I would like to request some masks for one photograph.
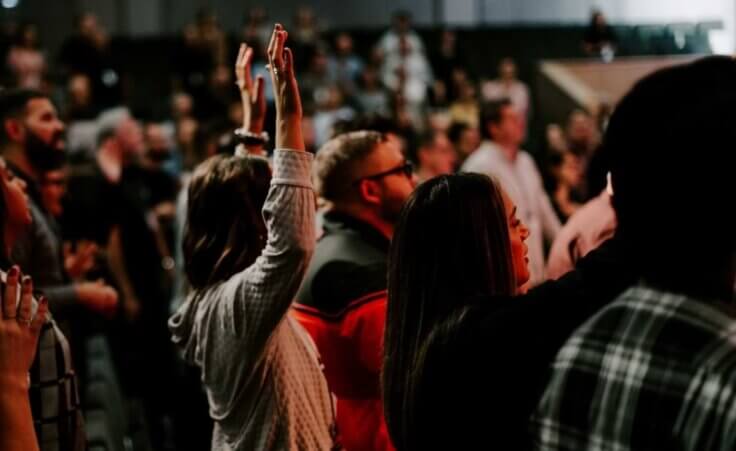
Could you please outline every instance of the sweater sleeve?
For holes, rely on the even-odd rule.
[[[274,157],[274,168],[270,189],[263,210],[268,233],[266,246],[255,263],[223,284],[217,294],[211,314],[222,329],[217,332],[238,340],[239,347],[252,351],[247,355],[258,355],[278,323],[283,319],[300,286],[315,245],[315,201],[310,179],[312,155],[306,152],[285,150],[276,150]]]

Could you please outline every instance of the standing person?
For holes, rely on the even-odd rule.
[[[526,450],[528,421],[546,384],[549,365],[560,347],[576,327],[630,283],[631,278],[623,268],[621,254],[615,243],[609,243],[581,261],[575,271],[559,281],[548,281],[524,294],[530,274],[526,259],[529,231],[517,214],[518,208],[497,182],[484,175],[463,173],[436,177],[420,185],[406,203],[397,224],[390,250],[388,277],[388,305],[382,374],[384,409],[392,440],[398,450],[454,449],[485,449]]]
[[[94,312],[107,314],[115,310],[117,303],[117,292],[106,284],[86,282],[70,283],[66,281],[61,256],[61,245],[52,227],[49,213],[44,209],[40,186],[44,172],[61,167],[65,155],[63,137],[64,125],[59,119],[55,108],[47,96],[32,90],[9,90],[0,94],[0,118],[3,126],[0,132],[0,149],[12,171],[26,182],[33,221],[27,234],[17,240],[13,250],[13,258],[26,272],[34,277],[37,287],[44,290],[49,299],[52,312],[58,315],[67,307],[78,304]]]
[[[489,80],[484,82],[481,87],[481,93],[484,101],[499,101],[504,99],[508,99],[523,121],[524,136],[526,136],[526,125],[529,119],[531,101],[529,91],[529,89],[526,84],[517,78],[517,66],[513,59],[509,58],[503,58],[499,64],[498,69],[498,78],[494,80]]]
[[[610,154],[613,205],[618,221],[617,233],[631,254],[630,264],[640,276],[638,282],[580,326],[564,345],[551,366],[552,375],[530,426],[535,450],[601,449],[634,450],[662,449],[695,450],[727,450],[736,448],[736,323],[733,312],[736,275],[736,219],[731,208],[736,200],[735,153],[722,150],[736,146],[736,61],[729,57],[708,57],[689,64],[660,70],[639,81],[619,103],[605,134],[604,147]],[[699,149],[698,158],[693,158],[693,149]]]
[[[389,243],[399,211],[415,186],[411,165],[407,163],[395,140],[382,133],[364,130],[342,134],[325,144],[316,155],[314,178],[319,196],[330,205],[324,216],[324,234],[319,241],[294,305],[295,315],[310,333],[322,354],[327,380],[338,399],[337,418],[343,443],[349,450],[383,450],[392,449],[384,423],[379,386],[381,343],[385,321],[386,301],[386,262]]]
[[[25,388],[30,400],[30,408],[39,448],[43,451],[81,451],[86,449],[85,431],[78,392],[78,380],[75,372],[68,341],[49,314],[42,325],[36,355],[29,370],[26,366],[21,381],[5,379],[10,368],[0,367],[0,378],[9,385],[2,384],[3,395],[1,403],[15,398],[19,393],[5,391],[14,388]],[[21,276],[19,267],[11,261],[11,251],[19,237],[27,233],[32,220],[31,209],[26,192],[26,183],[8,168],[4,160],[0,158],[0,271],[4,282],[7,290],[22,284],[22,297],[32,292],[33,284],[30,276]],[[12,307],[5,306],[2,313],[6,317],[26,318],[27,310],[15,313]],[[44,296],[39,303],[38,314],[47,310],[47,301]],[[6,293],[6,299],[16,299],[17,289]],[[0,425],[0,444],[6,438],[5,432]],[[0,360],[7,357],[6,351],[1,349]],[[25,411],[25,402],[15,406]],[[24,448],[3,447],[0,449],[28,449]],[[1,425],[6,418],[2,414]],[[28,430],[21,430],[23,434],[28,434]]]
[[[292,449],[321,450],[338,449],[332,402],[314,345],[307,333],[287,312],[301,282],[314,246],[314,196],[309,178],[312,156],[304,151],[300,122],[302,111],[291,49],[283,47],[288,33],[277,23],[269,47],[270,70],[276,101],[276,149],[269,189],[267,168],[258,157],[216,156],[197,167],[189,187],[187,221],[184,242],[186,271],[193,292],[168,322],[174,341],[182,348],[186,359],[200,368],[210,407],[210,414],[215,421],[212,450],[239,450]],[[263,204],[263,217],[258,211]]]
[[[14,76],[16,86],[21,88],[36,89],[41,89],[46,65],[45,56],[39,48],[38,37],[38,29],[36,25],[31,23],[27,23],[22,25],[19,29],[15,44],[10,49],[7,58],[7,65]]]
[[[541,175],[532,157],[520,148],[523,138],[523,131],[521,117],[508,100],[486,104],[481,111],[481,130],[486,140],[464,163],[462,167],[463,171],[482,173],[496,178],[517,206],[519,216],[527,225],[530,231],[529,247],[530,285],[534,286],[545,280],[545,272],[544,239],[552,241],[561,227],[559,220],[544,189]]]

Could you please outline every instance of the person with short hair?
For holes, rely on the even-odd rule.
[[[545,280],[545,267],[544,240],[553,241],[561,225],[543,185],[542,177],[532,157],[525,151],[520,148],[523,138],[522,120],[519,114],[508,100],[484,104],[480,114],[481,131],[485,139],[482,145],[463,164],[461,171],[482,173],[496,178],[507,193],[517,206],[519,218],[525,222],[530,231],[530,237],[528,241],[531,277],[530,282],[532,287]]]

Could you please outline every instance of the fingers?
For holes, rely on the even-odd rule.
[[[283,58],[284,44],[289,33],[287,33],[280,24],[275,24],[274,30],[269,47],[269,58],[272,71],[279,71],[283,70],[283,65],[284,63]]]
[[[33,288],[33,284],[30,276],[24,276],[22,283],[20,304],[17,313],[17,318],[19,322],[27,324],[31,322],[32,316],[32,306]]]
[[[292,52],[290,48],[286,47],[283,52],[284,56],[284,70],[283,68],[285,74],[288,78],[292,78],[293,74],[293,56]]]
[[[30,324],[31,329],[33,333],[37,335],[39,332],[46,319],[48,311],[48,300],[44,295],[39,301],[36,313],[33,319]]]
[[[20,275],[20,269],[16,266],[14,266],[7,272],[5,292],[2,301],[3,312],[2,313],[4,318],[16,318],[17,308],[17,303],[18,283]]]
[[[261,111],[265,111],[266,106],[265,93],[265,81],[263,76],[259,75],[256,80],[255,91],[256,92],[255,103]]]

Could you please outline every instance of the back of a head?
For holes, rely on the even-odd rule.
[[[424,356],[428,351],[435,331],[443,327],[444,322],[466,307],[468,300],[479,295],[511,295],[515,289],[507,222],[502,195],[496,183],[486,176],[477,174],[457,174],[436,177],[418,186],[405,205],[395,230],[390,250],[388,282],[388,309],[385,333],[383,381],[384,408],[391,437],[399,449],[417,449],[417,441],[422,425],[420,407],[432,393],[422,393]]]
[[[725,57],[709,57],[690,64],[661,70],[643,79],[625,96],[612,116],[605,138],[604,146],[610,160],[614,193],[614,206],[618,217],[619,231],[635,257],[641,274],[647,282],[667,290],[707,296],[732,296],[734,255],[736,244],[736,221],[733,212],[735,188],[736,108],[736,60]]]
[[[328,141],[317,153],[314,161],[313,172],[313,179],[318,195],[328,201],[338,203],[349,199],[352,184],[360,164],[368,157],[379,144],[385,141],[385,136],[381,133],[373,131],[362,130],[342,134]]]
[[[267,232],[261,213],[270,185],[271,173],[267,160],[257,157],[240,157],[215,155],[195,168],[188,190],[187,218],[183,242],[185,269],[189,282],[195,290],[203,289],[215,283],[223,281],[251,265],[260,254],[265,245]]]

